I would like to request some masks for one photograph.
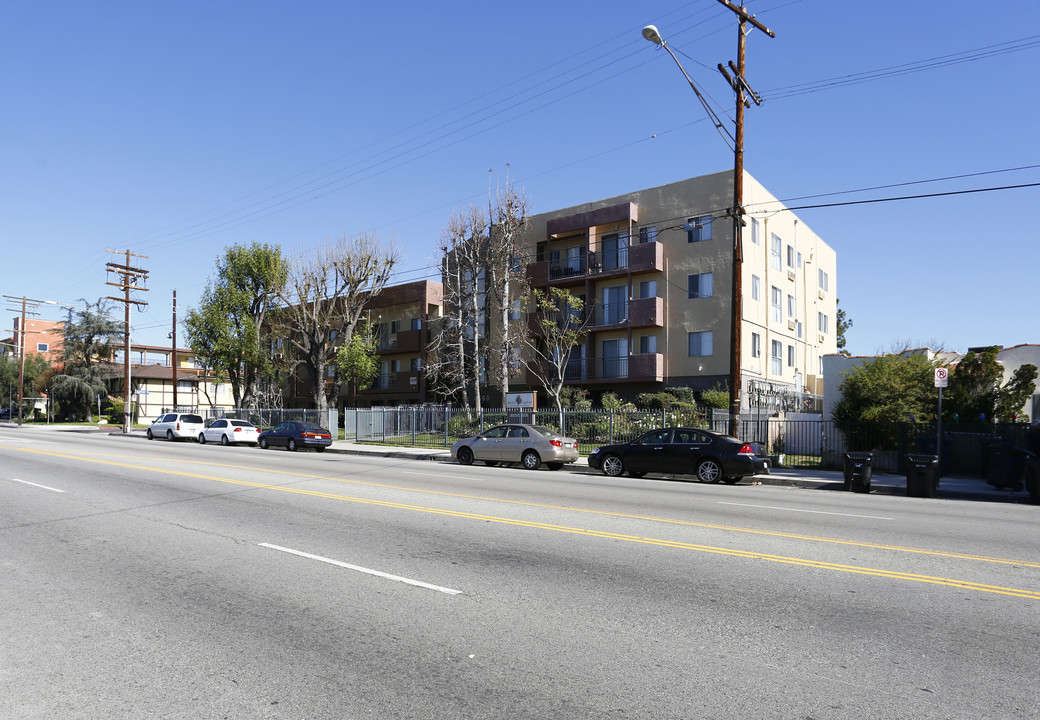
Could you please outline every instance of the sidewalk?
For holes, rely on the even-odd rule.
[[[1027,491],[1011,492],[993,487],[980,476],[945,476],[940,478],[936,498],[1029,504],[1029,496]],[[437,449],[397,446],[369,445],[346,440],[336,440],[327,452],[337,454],[380,457],[424,461],[454,462],[448,449]],[[844,479],[841,470],[823,470],[779,468],[766,475],[755,476],[754,480],[762,484],[809,489],[843,491]],[[89,434],[102,434],[145,440],[144,430],[136,428],[128,435],[123,435],[117,426],[95,427],[91,426],[51,424],[26,426],[41,429]],[[871,493],[906,496],[906,476],[878,472],[871,478]],[[578,472],[600,474],[589,469],[586,457],[581,457],[577,462],[566,467]],[[0,423],[0,427],[17,427],[17,423]],[[751,482],[751,478],[742,481],[742,485]]]

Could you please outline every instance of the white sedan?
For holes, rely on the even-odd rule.
[[[235,419],[217,419],[198,435],[198,442],[204,445],[207,441],[218,442],[223,445],[227,445],[239,443],[257,444],[259,432],[257,428],[247,421]]]

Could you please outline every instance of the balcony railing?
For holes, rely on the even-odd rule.
[[[591,276],[601,276],[607,274],[633,272],[664,272],[664,246],[660,243],[652,242],[622,247],[608,251],[601,250],[588,252],[582,247],[578,257],[555,260],[545,260],[528,265],[528,277],[533,285],[538,286],[553,282],[567,283],[567,281],[579,280]]]
[[[656,353],[636,354],[617,357],[587,359],[583,358],[571,358],[564,369],[564,381],[570,383],[595,382],[604,382],[624,380],[632,382],[645,381],[659,381],[663,379],[663,355]]]

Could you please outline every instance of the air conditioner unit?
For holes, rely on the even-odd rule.
[[[820,333],[818,337],[819,343],[823,343],[825,342],[825,338],[826,336],[824,334]]]
[[[796,273],[793,269],[789,269],[787,272],[788,279],[791,281],[795,281],[796,279]]]
[[[821,300],[825,298],[825,292],[823,289],[819,289],[818,292],[818,296]]]
[[[793,319],[789,319],[787,324],[789,330],[794,330],[796,326],[796,321]]]

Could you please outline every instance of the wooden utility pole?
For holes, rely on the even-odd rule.
[[[172,341],[172,351],[171,355],[173,391],[173,409],[176,413],[178,407],[177,354],[177,341],[176,337],[177,325],[177,292],[174,288],[173,293],[173,306],[172,329],[171,335]]]
[[[25,346],[26,319],[28,315],[39,315],[35,311],[42,301],[28,299],[24,295],[20,298],[4,295],[6,300],[21,304],[21,314],[19,328],[19,337],[17,348],[19,355],[19,373],[18,414],[18,425],[22,426],[23,422],[24,388]]]
[[[122,432],[128,435],[132,426],[131,368],[130,356],[131,352],[131,332],[130,311],[131,305],[146,306],[146,302],[132,299],[130,295],[132,290],[148,291],[142,284],[148,279],[148,271],[130,265],[131,257],[147,259],[147,256],[131,254],[130,250],[125,250],[125,264],[106,263],[107,272],[115,272],[120,278],[119,282],[108,281],[107,284],[123,290],[123,297],[110,297],[108,299],[125,304],[124,353],[124,419]],[[108,252],[122,254],[121,252],[108,250]]]
[[[731,397],[728,435],[739,438],[742,382],[741,369],[742,325],[742,229],[744,225],[743,188],[743,158],[744,108],[750,106],[749,97],[757,104],[761,104],[760,98],[750,88],[745,79],[745,51],[747,27],[748,22],[771,37],[775,37],[775,33],[755,19],[741,6],[735,5],[727,0],[717,0],[738,15],[739,21],[737,64],[729,63],[729,67],[736,74],[732,77],[721,63],[717,67],[734,90],[736,97],[736,134],[734,148],[735,159],[734,170],[734,206],[732,210],[734,243],[733,254],[731,349],[730,358],[730,391]]]

